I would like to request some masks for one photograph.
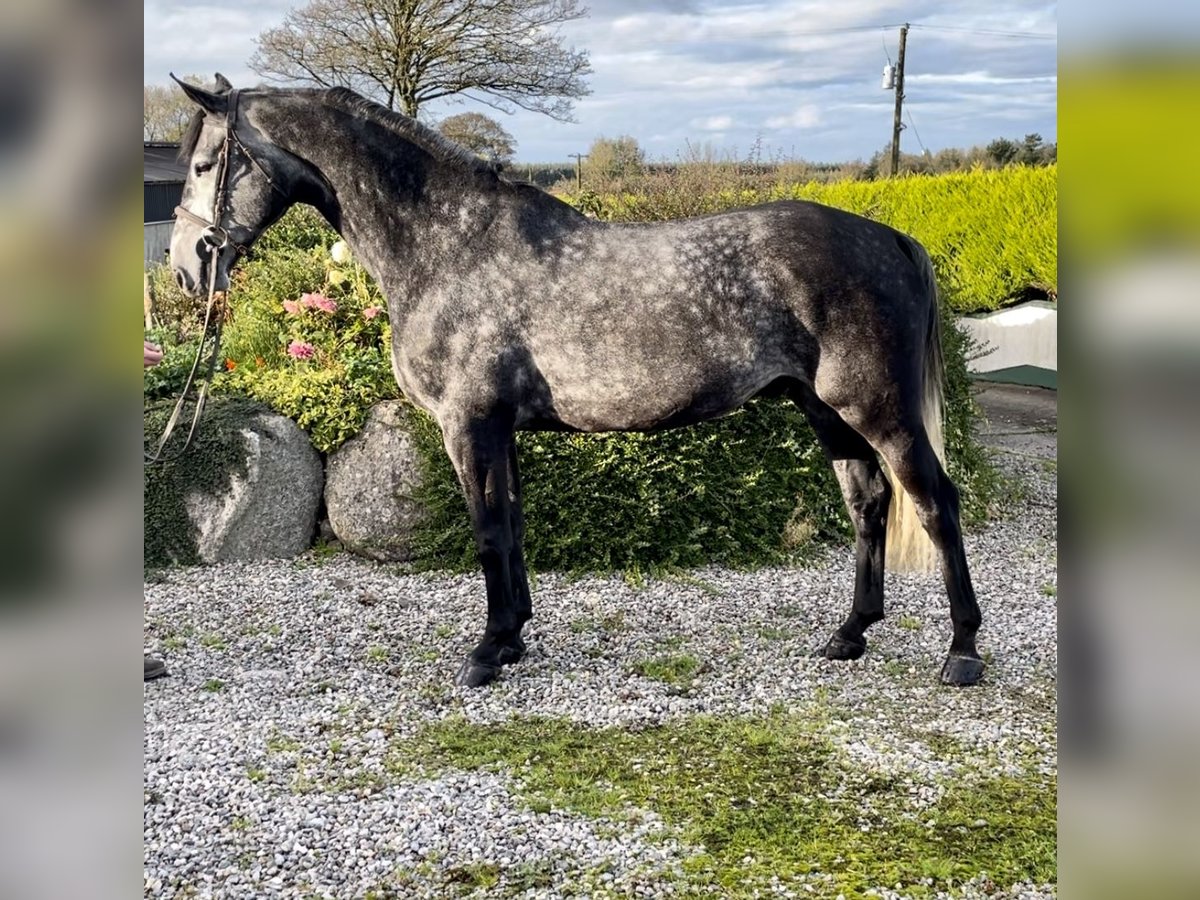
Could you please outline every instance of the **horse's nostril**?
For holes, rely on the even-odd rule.
[[[181,289],[185,288],[184,280],[184,276],[182,271],[177,270],[175,273],[175,279],[178,285]]]

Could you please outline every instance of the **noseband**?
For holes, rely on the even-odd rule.
[[[231,240],[228,229],[220,224],[227,211],[230,149],[234,145],[263,174],[274,191],[287,199],[287,194],[271,177],[268,171],[243,143],[236,132],[239,90],[232,90],[227,94],[226,135],[217,160],[216,186],[211,220],[207,220],[179,204],[175,209],[176,216],[204,228],[202,239],[210,252],[208,295],[203,331],[197,352],[183,389],[153,454],[144,453],[144,462],[151,464],[177,459],[183,455],[193,442],[218,361],[222,327],[224,315],[214,315],[217,294],[216,285],[217,269],[221,250],[231,245],[238,256],[244,255],[248,248]],[[194,386],[201,367],[205,345],[211,336],[212,348],[203,379],[196,396],[196,407],[190,429],[184,444],[177,452],[164,456],[164,449],[179,420],[184,406]]]

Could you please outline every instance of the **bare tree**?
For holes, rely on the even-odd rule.
[[[275,80],[319,86],[346,86],[412,116],[429,101],[462,94],[507,112],[517,106],[569,121],[574,100],[589,93],[583,79],[591,70],[586,52],[565,46],[557,27],[587,15],[577,0],[313,0],[288,14],[281,26],[262,32],[249,66],[261,75]]]
[[[437,128],[441,134],[466,148],[482,158],[495,162],[506,163],[510,161],[515,151],[516,142],[511,134],[499,123],[486,115],[476,112],[468,112],[448,117],[437,124]]]
[[[178,141],[196,109],[195,104],[187,98],[177,86],[144,85],[144,141]],[[205,80],[195,76],[188,76],[185,80],[199,84]]]

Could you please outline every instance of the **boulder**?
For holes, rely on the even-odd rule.
[[[385,401],[373,406],[363,430],[329,455],[324,500],[331,528],[346,549],[378,561],[403,562],[413,558],[413,532],[424,511],[415,497],[422,480],[422,470],[415,443],[407,428],[407,412],[403,401]]]
[[[145,561],[147,565],[210,563],[296,556],[311,546],[325,478],[320,457],[302,430],[290,419],[246,401],[214,400],[202,419],[195,444],[181,457],[162,465],[148,465],[145,470]],[[162,407],[146,417],[147,436],[154,437],[164,420]],[[176,432],[186,432],[189,423],[183,422]],[[173,436],[172,446],[182,439]]]

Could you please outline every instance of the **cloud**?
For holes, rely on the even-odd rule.
[[[733,117],[729,115],[718,115],[714,116],[692,119],[690,123],[692,127],[703,131],[720,132],[726,131],[732,127],[734,123]]]
[[[821,118],[820,111],[817,106],[810,104],[800,107],[790,114],[771,117],[766,120],[765,126],[770,129],[799,129],[812,128],[821,124]]]

